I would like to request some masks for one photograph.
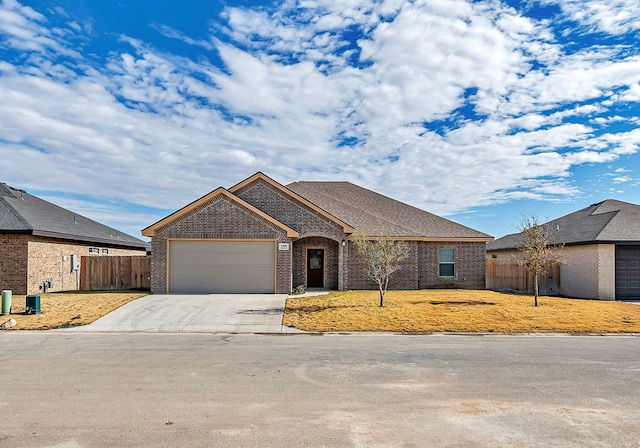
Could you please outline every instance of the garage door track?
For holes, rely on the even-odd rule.
[[[281,325],[287,295],[277,294],[220,294],[198,295],[174,295],[150,295],[133,301],[112,312],[87,326],[74,328],[73,331],[105,332],[197,332],[228,333],[288,333],[301,331]]]

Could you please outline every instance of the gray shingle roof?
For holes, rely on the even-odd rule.
[[[0,182],[0,233],[23,233],[93,243],[99,243],[107,245],[134,248],[146,248],[150,245],[144,241],[92,220],[5,184]]]
[[[419,238],[478,238],[492,240],[491,236],[377,193],[347,182],[321,182],[301,181],[290,184],[286,187],[337,218],[368,235],[378,235],[383,231],[389,232],[389,236]]]
[[[608,199],[551,221],[544,224],[547,228],[550,235],[550,243],[554,245],[569,245],[593,243],[640,243],[640,206],[622,201]],[[518,248],[521,243],[520,233],[505,236],[487,244],[487,250],[508,250]]]

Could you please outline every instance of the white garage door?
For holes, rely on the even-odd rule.
[[[169,293],[275,293],[275,243],[271,241],[264,242],[246,241],[219,242],[198,240],[189,241],[183,240],[169,241]]]

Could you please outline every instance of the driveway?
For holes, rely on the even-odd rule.
[[[132,301],[89,325],[68,330],[80,332],[181,332],[234,333],[278,333],[301,332],[298,330],[282,326],[282,320],[287,295],[269,294],[220,294],[198,295],[177,295],[151,295]]]

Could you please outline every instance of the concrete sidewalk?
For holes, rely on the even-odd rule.
[[[73,328],[65,331],[86,332],[193,332],[230,333],[302,333],[302,331],[281,325],[287,295],[279,294],[211,294],[209,295],[150,295],[133,301],[106,315],[93,323],[86,326]]]

